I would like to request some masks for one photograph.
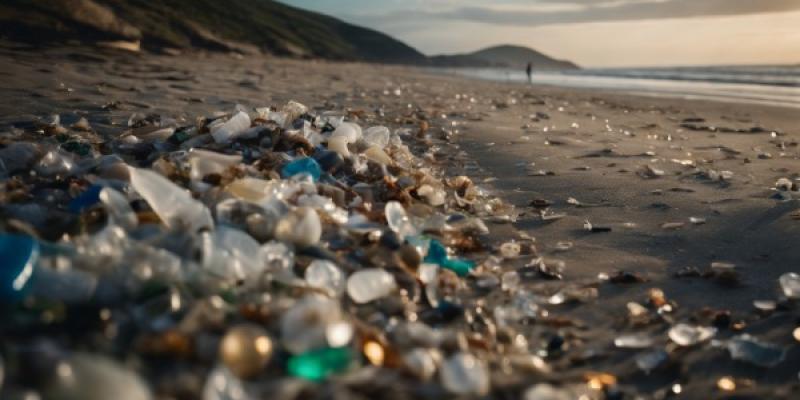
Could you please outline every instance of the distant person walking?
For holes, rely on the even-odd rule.
[[[532,79],[533,65],[530,61],[527,65],[526,70],[526,72],[529,84],[532,84]]]

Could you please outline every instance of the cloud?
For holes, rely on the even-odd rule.
[[[366,15],[354,16],[354,20],[369,22],[372,26],[384,24],[402,24],[413,21],[415,25],[424,21],[449,20],[469,21],[489,24],[526,26],[530,27],[553,24],[674,18],[688,18],[692,17],[737,15],[800,10],[800,0],[543,0],[535,2],[507,1],[484,5],[469,1],[466,6],[456,6],[454,2],[441,2],[437,10],[423,8],[398,10],[380,15]],[[440,8],[445,3],[451,3],[451,8]]]

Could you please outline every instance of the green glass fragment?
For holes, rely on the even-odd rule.
[[[349,367],[353,359],[353,351],[348,347],[340,347],[338,348],[326,348],[309,351],[298,355],[293,356],[289,359],[287,368],[289,373],[294,376],[308,380],[315,381],[319,381],[323,380],[332,374],[343,371]]]

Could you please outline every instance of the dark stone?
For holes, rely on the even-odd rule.
[[[380,244],[392,250],[396,250],[402,245],[402,241],[398,235],[394,231],[388,230],[383,232],[380,240]]]
[[[323,170],[330,173],[334,173],[340,168],[344,165],[344,161],[343,157],[339,154],[333,151],[318,151],[315,155],[314,159],[319,163]]]

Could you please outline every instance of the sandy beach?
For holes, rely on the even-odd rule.
[[[781,299],[780,275],[799,270],[800,215],[796,199],[800,192],[775,189],[779,178],[800,179],[800,120],[796,109],[631,95],[599,91],[489,82],[436,74],[409,67],[198,53],[165,56],[71,47],[32,50],[5,43],[0,50],[0,132],[26,128],[57,113],[66,126],[84,116],[100,136],[119,133],[132,114],[158,114],[191,121],[196,116],[231,110],[238,104],[251,108],[298,101],[316,110],[343,110],[354,118],[383,121],[390,129],[418,129],[420,119],[428,121],[437,163],[451,175],[463,175],[515,206],[518,215],[513,223],[490,223],[486,254],[498,254],[498,245],[514,238],[524,245],[521,256],[481,273],[497,274],[522,268],[539,255],[551,266],[564,262],[563,280],[523,279],[521,286],[556,288],[567,284],[598,288],[598,297],[589,301],[547,307],[548,317],[519,327],[532,349],[546,346],[556,334],[566,342],[564,357],[553,360],[551,374],[493,371],[491,398],[518,398],[523,389],[537,382],[564,384],[584,381],[587,374],[601,372],[614,375],[623,391],[647,398],[792,398],[800,387],[800,348],[792,335],[799,323],[796,305]],[[716,339],[725,340],[744,332],[788,349],[784,360],[771,369],[732,360],[725,349],[706,346],[679,348],[669,343],[666,332],[676,321],[719,327]],[[615,348],[614,339],[626,333],[642,333],[670,352],[669,362],[649,374],[636,367],[637,350]],[[642,323],[630,322],[629,303],[661,302],[652,289],[660,289],[671,309]],[[483,293],[488,311],[511,300],[498,289]],[[718,379],[733,376],[739,384],[735,394],[719,390]],[[409,389],[397,397],[438,396],[436,391]],[[754,308],[756,300],[776,301],[775,310]]]

